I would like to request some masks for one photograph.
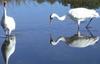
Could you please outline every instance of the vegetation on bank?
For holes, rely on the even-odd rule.
[[[71,8],[82,7],[91,8],[95,8],[93,9],[98,8],[100,7],[100,0],[7,0],[5,1],[12,2],[13,2],[17,4],[18,5],[20,5],[22,3],[26,3],[27,1],[34,2],[34,1],[38,3],[39,4],[43,4],[41,3],[47,2],[51,4],[51,5],[55,3],[56,2],[58,2],[63,5],[66,6],[69,4],[71,4]],[[2,3],[2,2],[5,0],[0,0],[1,5]]]

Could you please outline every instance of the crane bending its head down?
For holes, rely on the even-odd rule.
[[[70,9],[68,15],[61,16],[61,17],[57,14],[56,13],[52,13],[50,16],[50,20],[54,19],[52,18],[57,18],[58,20],[63,21],[68,18],[69,18],[76,22],[78,26],[79,29],[79,27],[81,22],[82,22],[87,19],[91,19],[90,20],[86,27],[88,27],[88,26],[92,20],[93,18],[97,18],[100,17],[99,13],[97,12],[95,12],[97,11],[93,9],[81,8],[72,8],[74,9]]]
[[[1,21],[1,25],[6,35],[6,36],[11,35],[11,33],[14,29],[15,31],[15,25],[16,27],[14,18],[7,15],[6,7],[7,3],[7,1],[4,1],[3,6],[3,15]]]
[[[50,19],[56,18],[61,21],[64,21],[66,19],[66,15],[60,16],[56,13],[52,13],[50,16]]]

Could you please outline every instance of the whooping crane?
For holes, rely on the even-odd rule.
[[[3,15],[1,21],[1,25],[4,30],[4,31],[6,35],[7,37],[7,35],[11,35],[11,33],[14,29],[15,31],[15,25],[16,27],[15,22],[15,21],[13,17],[7,16],[6,5],[7,5],[7,1],[4,1],[3,8]]]
[[[54,13],[53,12],[50,16],[50,23],[53,18],[57,18],[58,20],[63,21],[68,18],[72,19],[73,20],[77,23],[78,27],[79,30],[80,23],[86,20],[86,19],[90,19],[90,20],[86,27],[88,27],[88,26],[92,20],[93,18],[97,18],[100,17],[99,13],[97,12],[95,12],[97,11],[93,9],[81,8],[72,8],[74,9],[70,9],[68,15],[60,16],[58,14]]]

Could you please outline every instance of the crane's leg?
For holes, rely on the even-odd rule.
[[[5,33],[7,37],[8,33],[5,29]]]
[[[78,26],[78,31],[80,27],[80,21],[77,22]]]
[[[87,29],[89,25],[93,19],[92,17],[86,26]]]
[[[8,30],[6,29],[4,29],[6,37],[7,35],[8,37]]]
[[[11,34],[11,30],[7,29],[5,30],[6,36],[10,36]]]
[[[79,24],[78,26],[78,31],[79,29]]]
[[[11,34],[11,30],[8,31],[9,37]]]

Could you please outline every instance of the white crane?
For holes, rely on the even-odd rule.
[[[8,64],[10,56],[14,53],[16,44],[16,39],[15,35],[10,36],[6,37],[4,42],[3,43],[1,47],[2,54],[5,64]]]
[[[94,45],[100,38],[99,36],[93,36],[93,35],[89,30],[89,34],[90,36],[81,35],[80,31],[78,31],[77,34],[74,35],[70,37],[59,36],[61,37],[57,38],[57,40],[53,40],[51,36],[50,38],[50,42],[53,46],[57,45],[60,41],[64,42],[70,46],[73,47],[82,48],[92,45]]]
[[[7,16],[6,5],[7,5],[7,1],[4,1],[3,10],[3,15],[1,21],[1,25],[4,30],[4,31],[6,35],[7,37],[7,35],[11,35],[11,33],[14,29],[15,31],[15,25],[16,27],[15,22],[15,21],[13,17]]]
[[[88,27],[88,26],[94,17],[95,18],[100,17],[99,13],[97,12],[95,12],[97,11],[93,9],[81,8],[74,8],[69,10],[69,14],[68,15],[60,16],[58,14],[54,13],[53,12],[50,16],[50,23],[53,18],[57,18],[58,20],[63,21],[68,18],[69,18],[75,21],[76,23],[77,21],[78,27],[79,30],[80,23],[84,21],[85,21],[85,20],[90,18],[91,19],[87,25],[86,27]]]

